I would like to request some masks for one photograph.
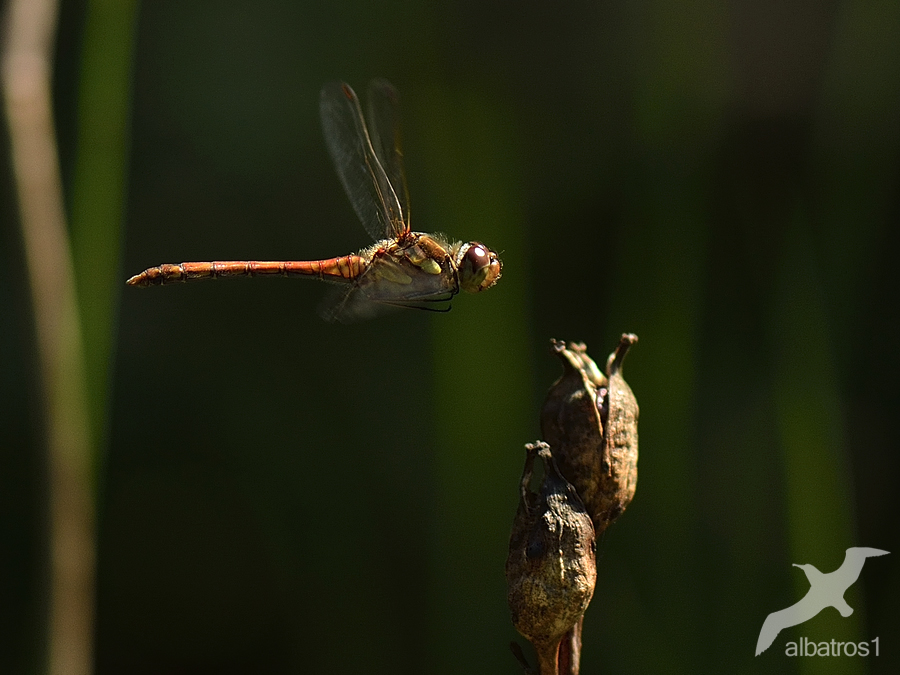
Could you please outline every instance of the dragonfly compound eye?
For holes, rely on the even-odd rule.
[[[482,244],[478,243],[470,243],[464,248],[459,266],[459,278],[461,289],[471,293],[480,292],[494,285],[500,277],[502,265],[496,253]]]

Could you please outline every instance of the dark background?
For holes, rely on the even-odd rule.
[[[898,672],[900,590],[897,479],[898,342],[896,257],[900,208],[900,6],[891,2],[453,2],[160,1],[144,2],[137,16],[127,197],[105,457],[99,461],[98,673],[515,673],[503,569],[525,443],[539,437],[538,406],[561,367],[547,352],[549,337],[584,341],[601,362],[626,330],[640,335],[625,371],[641,405],[640,482],[633,505],[599,543],[599,583],[585,622],[584,673]],[[401,92],[413,228],[483,241],[500,252],[506,266],[499,286],[478,297],[458,297],[448,316],[409,311],[351,326],[325,324],[316,316],[321,284],[279,279],[235,280],[140,290],[123,286],[125,277],[158,263],[220,259],[311,259],[346,254],[369,244],[330,165],[318,121],[318,90],[327,80],[344,79],[362,93],[373,76],[387,76]],[[0,673],[35,672],[42,636],[42,436],[33,330],[8,162],[2,166],[0,290],[0,565]],[[832,571],[852,544],[887,549],[893,555],[870,560],[847,598],[857,613],[844,621],[832,610],[780,636],[773,648],[754,659],[755,640],[765,615],[793,603],[808,587],[794,561]],[[59,39],[56,110],[64,178],[70,191],[85,3],[63,2]],[[881,640],[880,657],[788,659],[783,644],[802,635],[812,640]]]

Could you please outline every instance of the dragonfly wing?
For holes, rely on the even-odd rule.
[[[395,307],[421,309],[431,311],[448,311],[449,302],[459,289],[449,266],[437,274],[429,274],[406,259],[382,253],[374,257],[363,274],[355,280],[351,287],[332,294],[320,312],[326,320],[346,323],[375,316]]]
[[[450,301],[454,295],[448,292],[439,297],[432,297],[420,300],[412,300],[398,299],[394,301],[382,300],[373,300],[357,287],[348,289],[342,288],[335,288],[328,292],[320,306],[319,312],[323,319],[329,322],[337,322],[348,324],[373,318],[403,309],[417,309],[438,312],[446,312],[450,310]]]
[[[403,220],[394,224],[393,237],[399,237],[403,230],[410,230],[409,196],[403,162],[403,156],[401,140],[400,109],[399,94],[393,85],[384,78],[376,78],[369,83],[367,100],[370,137],[376,155],[385,171],[398,199],[403,216]]]
[[[394,307],[370,300],[358,287],[353,286],[349,288],[343,287],[335,287],[328,291],[319,307],[319,315],[328,322],[338,322],[346,324],[362,321],[382,315],[395,309]]]
[[[403,223],[405,215],[396,192],[373,147],[357,96],[349,85],[339,82],[332,82],[323,87],[320,98],[320,113],[325,139],[337,172],[354,209],[367,231],[376,241],[386,238],[395,238],[396,223]]]

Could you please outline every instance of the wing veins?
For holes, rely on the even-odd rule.
[[[357,96],[348,84],[335,82],[323,87],[320,102],[320,112],[329,152],[341,181],[358,217],[376,241],[385,238],[396,238],[407,229],[403,205],[387,171],[377,153]]]

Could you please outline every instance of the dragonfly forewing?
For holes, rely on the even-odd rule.
[[[397,197],[401,208],[404,222],[407,229],[411,228],[409,195],[404,168],[401,138],[400,101],[398,92],[390,82],[382,78],[376,78],[369,83],[367,95],[368,115],[368,127],[373,147],[385,171]]]
[[[350,86],[344,83],[334,82],[323,86],[320,99],[320,113],[326,142],[337,172],[356,214],[374,240],[395,239],[408,230],[402,205],[391,181],[374,149],[357,96]]]

